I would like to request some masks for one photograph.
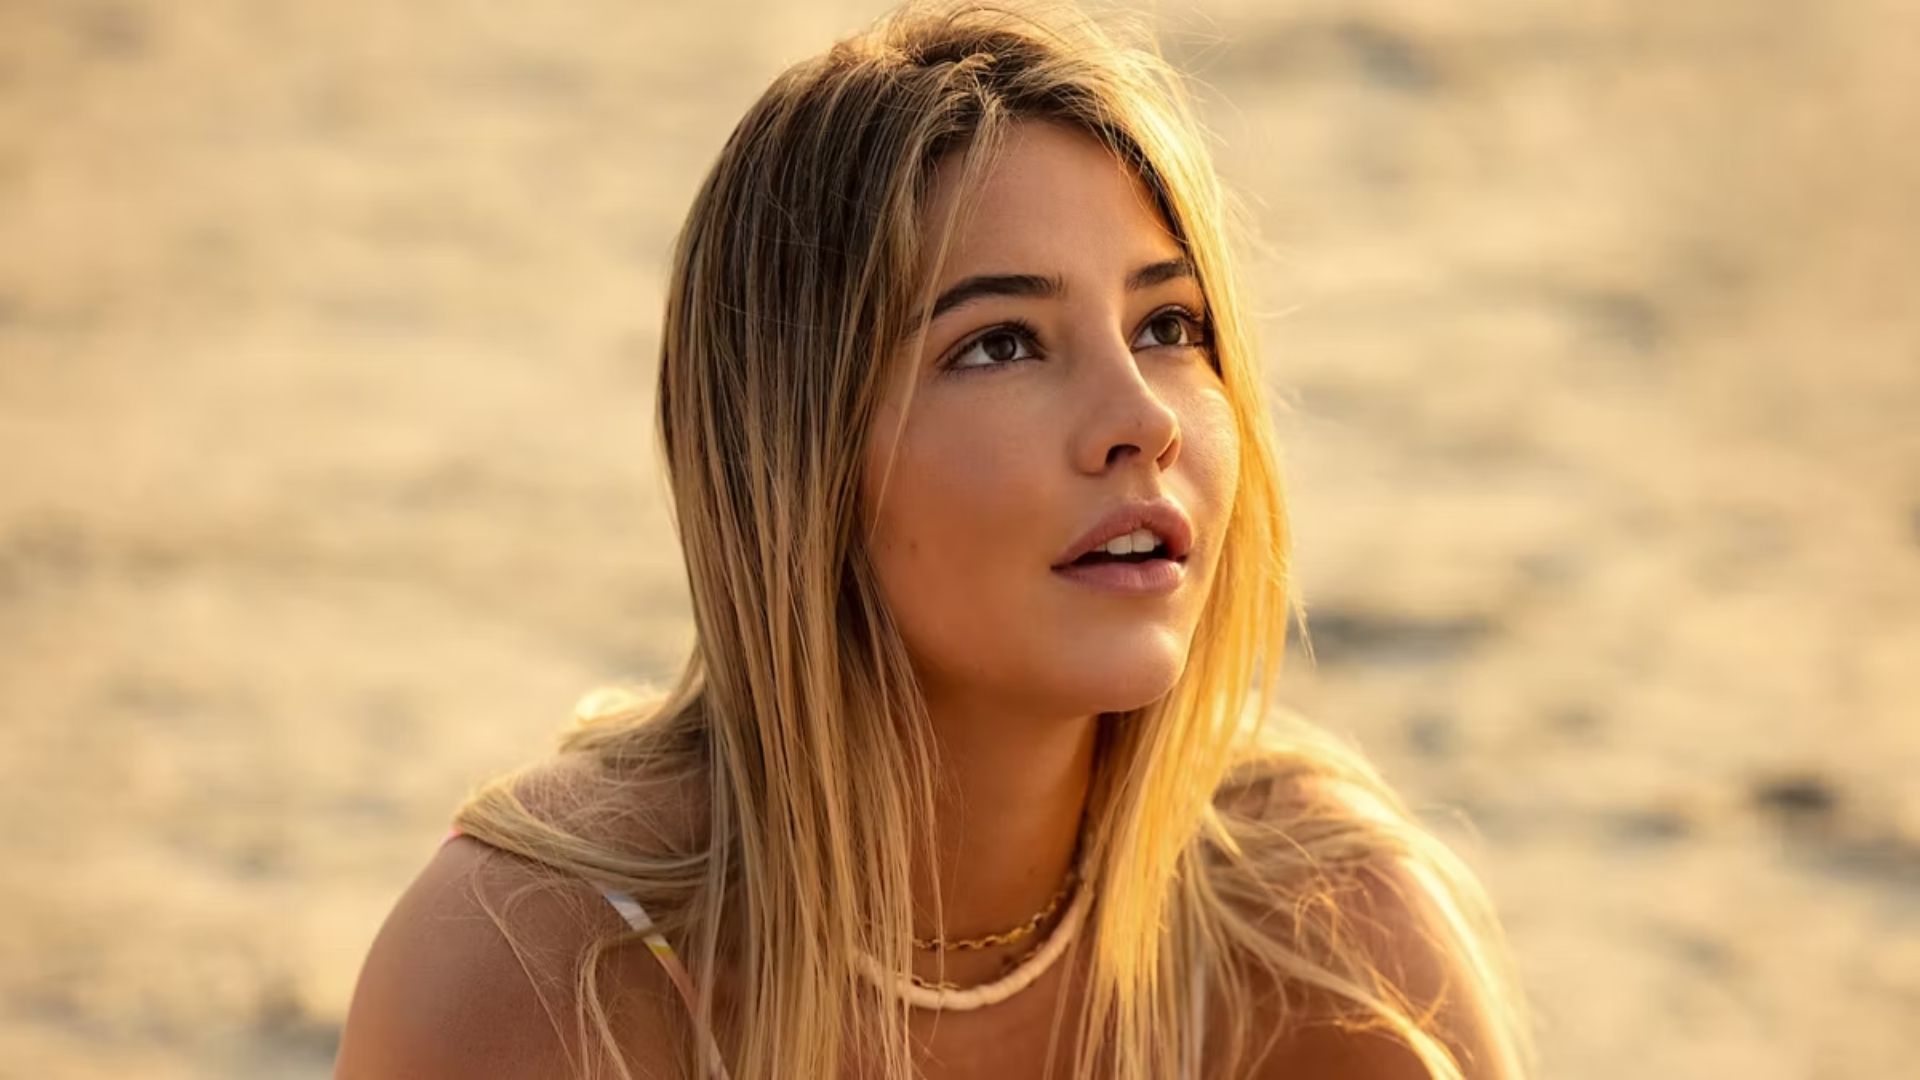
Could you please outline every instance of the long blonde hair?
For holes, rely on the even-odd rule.
[[[1042,15],[975,3],[907,6],[780,75],[737,125],[698,193],[675,247],[658,373],[658,434],[689,581],[697,643],[667,690],[613,687],[589,696],[558,744],[567,775],[564,814],[529,799],[556,761],[533,762],[479,786],[454,816],[465,832],[559,874],[583,876],[632,891],[687,960],[699,984],[698,1019],[713,1030],[735,1078],[832,1077],[858,1059],[891,1076],[913,1076],[904,998],[881,994],[854,966],[862,950],[893,971],[911,966],[910,850],[931,851],[937,753],[906,650],[886,607],[861,533],[863,444],[897,351],[920,330],[959,207],[923,241],[934,163],[961,154],[960,190],[973,190],[1013,121],[1038,118],[1069,124],[1096,138],[1139,172],[1195,267],[1214,320],[1215,362],[1235,413],[1243,464],[1216,578],[1176,686],[1148,707],[1099,716],[1098,770],[1087,809],[1089,862],[1098,887],[1074,1075],[1140,1080],[1176,1076],[1201,1039],[1188,1011],[1199,976],[1226,1030],[1207,1055],[1210,1075],[1239,1076],[1257,1055],[1255,1016],[1275,1038],[1297,1004],[1262,987],[1309,987],[1403,1039],[1438,1077],[1462,1075],[1441,1039],[1355,943],[1336,899],[1346,868],[1397,858],[1430,882],[1456,931],[1443,943],[1489,1003],[1512,1053],[1532,1059],[1517,990],[1490,903],[1466,866],[1412,816],[1360,753],[1273,701],[1290,618],[1289,536],[1276,446],[1232,263],[1243,214],[1220,188],[1181,83],[1145,34],[1064,8]],[[579,963],[577,1037],[614,1041],[596,977],[601,957],[636,934],[594,941]],[[700,802],[695,828],[668,830],[646,820],[658,843],[618,842],[662,785]],[[684,1063],[706,1075],[705,1048],[690,1041]]]

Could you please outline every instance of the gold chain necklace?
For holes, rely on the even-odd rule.
[[[1070,870],[1062,884],[1043,908],[1015,927],[974,938],[951,940],[941,937],[914,940],[914,947],[921,950],[958,951],[979,950],[1020,940],[1031,934],[1058,910],[1060,904],[1078,878],[1077,870]]]
[[[1066,876],[1057,890],[1043,908],[1012,928],[974,938],[950,940],[940,936],[925,939],[914,938],[914,948],[925,951],[974,951],[1018,941],[1030,935],[1058,910],[1061,903],[1079,879],[1079,862],[1085,841],[1085,824],[1084,819],[1069,861],[1069,868]]]
[[[1023,950],[1019,955],[1007,957],[1001,961],[1000,970],[1002,976],[1031,961],[1048,943],[1045,939]],[[947,980],[928,979],[909,971],[908,978],[914,986],[935,991],[960,991],[972,989]],[[1042,923],[1066,894],[1065,886],[1037,919]],[[961,942],[953,942],[950,947],[956,949],[974,947]],[[1031,933],[1037,922],[1030,921],[1021,933]]]
[[[1086,918],[1093,898],[1092,884],[1083,871],[1072,901],[1054,929],[1001,975],[985,984],[965,988],[950,982],[924,979],[910,972],[884,973],[870,954],[861,951],[857,956],[862,973],[881,987],[890,988],[904,996],[908,1003],[923,1009],[962,1011],[980,1008],[1005,1000],[1020,992],[1045,974],[1072,944]]]

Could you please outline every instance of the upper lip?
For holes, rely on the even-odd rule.
[[[1152,531],[1166,543],[1168,557],[1175,560],[1183,559],[1190,551],[1193,531],[1188,515],[1175,503],[1163,497],[1151,500],[1131,501],[1115,507],[1101,516],[1098,522],[1080,536],[1054,564],[1056,568],[1067,564],[1121,536],[1143,527]]]

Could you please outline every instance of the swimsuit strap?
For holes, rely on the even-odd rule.
[[[689,973],[665,938],[656,929],[653,919],[630,893],[598,882],[593,882],[600,893],[633,929],[641,934],[646,944],[672,982],[697,1025],[697,988]],[[701,1028],[697,1034],[704,1039],[712,1065],[710,1076],[716,1080],[731,1080],[722,1060],[717,1042],[710,1030]],[[464,833],[455,826],[441,839],[443,844]]]
[[[694,981],[667,941],[657,930],[651,917],[630,893],[596,882],[601,893],[633,928],[644,936],[645,943],[673,982],[696,1025],[698,1014],[698,995]],[[730,1080],[716,1041],[711,1030],[700,1028],[698,1034],[704,1040],[712,1065],[711,1076],[719,1080]]]

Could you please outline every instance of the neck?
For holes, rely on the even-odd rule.
[[[1048,904],[1070,871],[1093,776],[1097,715],[1046,716],[1009,709],[1002,703],[964,702],[949,698],[928,701],[941,762],[936,829],[942,910],[937,923],[932,899],[935,883],[923,851],[914,858],[915,937],[971,938],[1017,926]],[[996,972],[1001,959],[1022,953],[1036,938],[979,952],[947,952],[946,977],[956,981]],[[932,973],[939,954],[929,951],[917,955],[916,971]]]

